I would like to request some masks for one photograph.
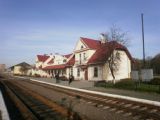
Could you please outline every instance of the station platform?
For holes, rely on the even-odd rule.
[[[60,85],[67,86],[75,88],[85,89],[88,90],[101,92],[106,93],[119,95],[131,97],[143,99],[149,100],[156,101],[160,102],[160,94],[156,93],[146,92],[140,92],[128,90],[124,90],[120,89],[111,88],[95,87],[94,85],[94,81],[81,80],[77,81],[72,81],[69,85],[68,81],[64,81],[60,80],[57,84],[55,78],[42,78],[24,77],[27,79],[33,79],[49,83],[52,83]]]

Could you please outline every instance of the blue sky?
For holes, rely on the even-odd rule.
[[[158,0],[0,0],[0,55],[0,63],[4,63],[8,66],[24,61],[25,61],[31,64],[35,63],[35,58],[37,54],[44,54],[57,53],[66,54],[72,52],[77,41],[81,37],[87,37],[91,38],[98,39],[100,33],[108,31],[110,27],[114,24],[119,27],[125,32],[127,32],[130,39],[130,45],[128,48],[134,58],[135,57],[142,58],[142,49],[141,26],[141,21],[140,17],[141,13],[144,13],[145,41],[146,52],[146,56],[153,56],[160,52],[160,11],[160,1]]]

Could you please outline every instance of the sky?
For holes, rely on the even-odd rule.
[[[75,46],[80,37],[86,37],[95,39],[99,39],[100,33],[107,32],[114,24],[124,32],[127,32],[127,36],[129,39],[129,44],[128,48],[132,56],[138,58],[142,58],[142,43],[141,20],[141,12],[144,16],[145,50],[146,56],[154,56],[160,52],[160,6],[159,8],[160,2],[159,0],[0,0],[0,63],[5,63],[8,67],[13,65],[24,61],[34,65],[35,59],[37,54],[47,54],[54,53],[67,54],[73,52]]]

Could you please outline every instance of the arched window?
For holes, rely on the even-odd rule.
[[[94,77],[98,77],[98,68],[96,67],[94,67]]]
[[[83,45],[81,45],[81,49],[83,49]]]

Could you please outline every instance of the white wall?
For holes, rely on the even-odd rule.
[[[95,50],[90,50],[81,40],[81,38],[77,43],[74,51],[75,55],[75,59],[76,63],[74,64],[80,64],[80,53],[81,55],[81,64],[86,64],[90,58],[95,52]],[[83,48],[80,47],[83,46]],[[84,55],[85,52],[85,57]]]
[[[36,57],[36,62],[35,60],[36,63],[35,64],[36,68],[38,68],[43,65],[43,62],[37,60],[39,59]]]
[[[13,73],[13,74],[18,75],[30,75],[31,72],[32,74],[32,69],[29,69],[23,72],[21,70],[22,67],[20,66],[14,66]]]
[[[118,80],[128,78],[130,78],[131,70],[131,62],[127,55],[124,51],[118,51],[120,54],[120,59],[121,59],[119,64],[119,68],[117,72],[115,74],[115,79]],[[109,71],[107,80],[113,80],[113,78],[111,74],[110,69]],[[117,51],[118,50],[113,51],[116,53]],[[105,75],[105,70],[104,73]]]
[[[17,74],[21,75],[23,73],[20,71],[21,67],[22,66],[14,66],[13,74]]]
[[[80,69],[80,76],[78,77],[80,81],[81,80],[85,80],[85,71],[82,69]]]
[[[77,80],[82,80],[82,73],[80,69],[80,76],[77,76],[77,67],[75,66],[73,66],[73,75],[76,81]]]
[[[87,48],[85,44],[81,42],[83,41],[79,40],[77,43],[75,48],[74,51],[81,50],[81,46],[83,46],[83,49],[86,49]]]
[[[60,55],[55,55],[54,64],[55,65],[64,64],[66,63],[62,61],[64,60],[67,60],[64,56]]]
[[[95,52],[95,50],[86,50],[84,51],[80,51],[82,52],[75,53],[75,59],[76,63],[74,64],[80,64],[80,53],[81,55],[81,64],[86,64],[91,57]],[[85,60],[84,57],[84,52],[85,54]]]
[[[99,80],[103,80],[102,77],[102,66],[100,65],[97,65],[93,66],[89,66],[88,69],[88,80],[96,81]],[[94,77],[94,68],[97,67],[98,69],[98,77]]]
[[[31,72],[32,75],[33,76],[36,74],[40,75],[41,77],[45,77],[43,76],[47,77],[51,77],[47,72],[39,69],[31,69],[31,71],[30,70],[28,74],[29,76]]]

